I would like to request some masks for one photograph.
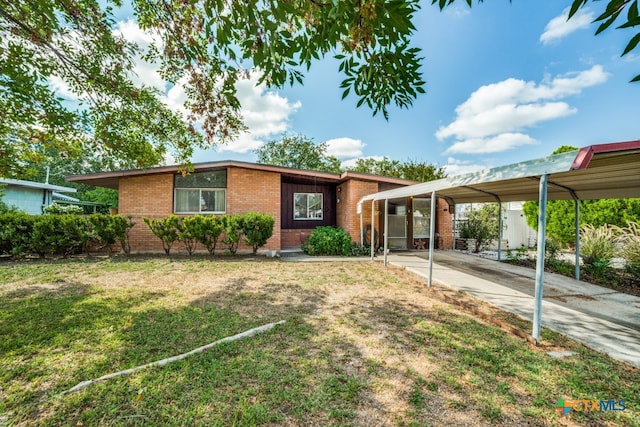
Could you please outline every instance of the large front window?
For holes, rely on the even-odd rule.
[[[226,170],[220,171],[194,173],[186,176],[176,175],[175,182],[174,212],[180,214],[209,213],[226,213]]]
[[[294,220],[323,220],[323,193],[294,193]]]

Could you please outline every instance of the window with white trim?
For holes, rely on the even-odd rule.
[[[176,174],[174,186],[174,213],[181,214],[194,214],[198,213],[207,214],[221,214],[226,212],[226,170],[221,171],[199,172],[184,176]]]
[[[294,220],[323,220],[323,193],[294,193]]]

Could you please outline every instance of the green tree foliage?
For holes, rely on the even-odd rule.
[[[132,5],[140,27],[156,37],[148,51],[116,34],[113,10],[121,2],[28,0],[19,2],[2,2],[0,9],[1,48],[0,63],[0,107],[5,117],[0,125],[0,175],[10,176],[23,167],[23,161],[37,160],[47,147],[56,145],[70,157],[81,157],[83,152],[95,151],[135,163],[136,168],[157,164],[169,150],[182,162],[187,161],[194,147],[228,141],[243,130],[235,83],[252,69],[260,69],[261,81],[274,88],[303,82],[302,70],[308,69],[314,61],[328,54],[340,59],[339,69],[344,73],[343,95],[355,94],[359,105],[366,104],[376,113],[388,114],[387,106],[409,107],[419,93],[424,92],[420,66],[419,50],[410,46],[410,37],[415,29],[411,20],[418,7],[418,0],[390,2],[361,1],[319,2],[307,0],[293,2],[221,1],[133,0]],[[135,55],[144,55],[147,60],[159,64],[162,77],[171,84],[183,82],[187,95],[188,117],[182,117],[165,107],[155,89],[132,80]],[[49,84],[51,77],[64,81],[81,105],[71,106],[56,95]]]
[[[379,160],[372,158],[361,158],[357,160],[355,165],[349,169],[350,171],[405,179],[418,182],[425,182],[440,179],[446,177],[446,173],[444,168],[414,160],[410,160],[404,163],[397,160],[392,160],[385,156],[384,158]]]
[[[469,212],[468,220],[461,225],[460,232],[460,236],[466,238],[475,239],[474,252],[478,252],[492,241],[499,237],[499,220],[498,222],[499,207],[497,204],[490,203],[483,204],[481,208]]]
[[[187,2],[179,0],[132,0],[131,4],[140,27],[157,38],[145,52],[141,45],[126,41],[114,31],[115,17],[113,9],[122,6],[120,1],[23,0],[0,2],[0,111],[4,112],[0,126],[0,176],[16,176],[27,161],[38,161],[47,147],[56,147],[70,157],[81,158],[83,153],[92,151],[134,163],[137,168],[157,164],[169,150],[179,162],[187,162],[194,147],[228,141],[243,129],[235,83],[252,69],[260,70],[262,82],[275,88],[300,83],[313,62],[327,56],[337,59],[342,79],[343,98],[355,94],[358,107],[364,105],[388,118],[388,106],[409,107],[418,95],[425,92],[420,49],[411,46],[411,38],[415,31],[414,16],[420,5],[420,0],[262,1],[203,0]],[[167,108],[157,90],[132,80],[135,55],[141,55],[160,66],[160,74],[170,84],[185,83],[188,117],[182,117]],[[629,28],[639,24],[637,1],[627,0],[573,0],[570,17],[587,4],[604,11],[598,16],[598,34],[617,21],[619,28]],[[78,102],[66,103],[51,89],[50,80],[63,81]],[[634,51],[640,41],[640,33],[632,37],[622,54]],[[431,0],[442,10],[456,0]],[[470,7],[473,0],[464,0]]]
[[[303,135],[296,135],[294,136],[283,136],[279,141],[275,140],[268,142],[253,152],[257,155],[257,163],[288,167],[300,169],[322,171],[336,173],[340,173],[340,161],[335,157],[326,154],[327,147],[326,143],[316,144],[309,138]]]
[[[580,200],[580,226],[588,224],[597,227],[608,224],[623,227],[630,222],[636,222],[640,220],[640,199],[602,199],[598,200]],[[575,202],[566,200],[547,201],[547,210],[546,227],[547,235],[563,246],[570,245],[575,242]],[[538,201],[526,201],[523,206],[523,211],[527,224],[537,231],[539,205]],[[551,154],[558,154],[578,150],[577,147],[562,145]]]

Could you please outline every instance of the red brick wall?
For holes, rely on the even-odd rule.
[[[173,174],[159,174],[153,175],[119,178],[119,214],[124,216],[131,215],[136,224],[130,231],[131,252],[163,252],[162,243],[149,229],[142,219],[143,217],[154,218],[163,218],[173,213]]]
[[[262,249],[281,250],[281,178],[279,173],[238,168],[229,168],[227,174],[227,214],[239,214],[247,212],[255,212],[272,215],[275,220],[273,235]],[[239,251],[250,249],[244,245],[240,245]]]
[[[300,248],[302,244],[306,241],[310,234],[313,229],[282,229],[281,232],[281,245],[282,249],[291,249]]]
[[[378,183],[374,182],[351,179],[337,186],[339,190],[336,194],[340,201],[337,205],[336,225],[344,230],[351,235],[353,241],[360,243],[360,214],[357,213],[357,203],[363,196],[378,192]],[[371,201],[363,203],[363,225],[365,226],[371,223]],[[378,228],[378,215],[375,216],[376,228]]]
[[[436,207],[436,220],[437,222],[436,229],[440,236],[440,249],[453,249],[453,224],[452,215],[448,203],[443,199],[438,199]]]
[[[121,178],[119,182],[119,214],[124,215],[131,215],[136,225],[131,229],[130,238],[132,252],[163,252],[162,243],[147,227],[142,218],[163,218],[173,213],[174,174],[163,174]],[[239,214],[252,211],[260,213],[271,214],[275,220],[273,235],[262,249],[280,250],[280,175],[276,173],[235,168],[229,168],[227,178],[227,214]],[[175,242],[172,251],[182,251],[183,247],[180,242]],[[239,250],[244,251],[251,249],[241,243]],[[224,245],[218,244],[219,250],[224,250]]]

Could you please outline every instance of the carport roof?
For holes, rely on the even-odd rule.
[[[640,198],[640,140],[632,141],[587,146],[582,149],[524,162],[484,170],[368,195],[362,198],[359,202],[429,195],[435,191],[438,197],[445,198],[451,204],[481,202],[539,200],[539,178],[544,175],[549,175],[548,200],[571,199]]]

